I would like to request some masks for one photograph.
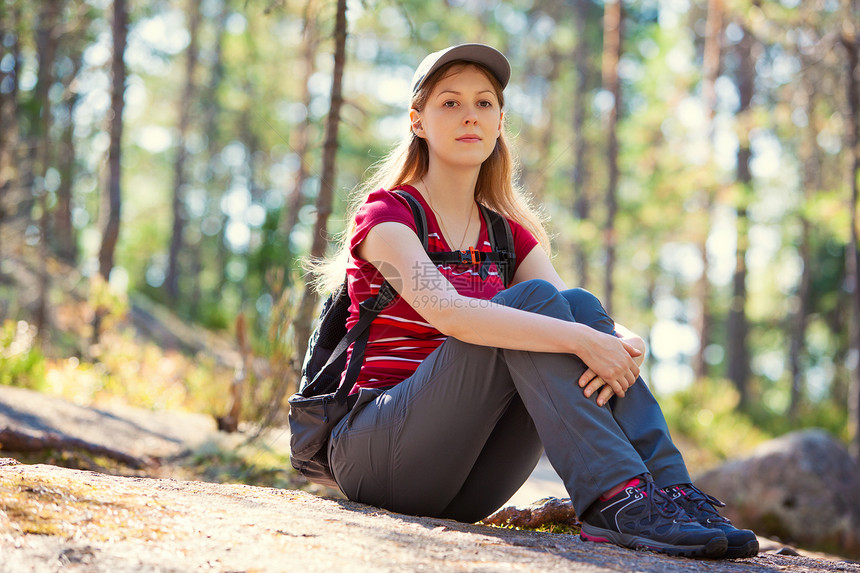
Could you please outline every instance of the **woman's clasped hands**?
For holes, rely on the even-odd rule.
[[[639,375],[641,360],[635,360],[643,356],[643,351],[635,347],[628,342],[617,337],[588,329],[589,340],[585,350],[579,353],[587,368],[577,382],[588,399],[597,391],[596,402],[599,406],[604,406],[613,395],[623,397],[629,387],[635,383]]]

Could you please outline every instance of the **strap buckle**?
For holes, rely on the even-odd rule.
[[[460,264],[471,264],[476,265],[480,263],[480,251],[476,250],[474,247],[470,246],[468,250],[459,251],[460,259]]]

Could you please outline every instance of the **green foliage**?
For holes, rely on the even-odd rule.
[[[284,423],[283,416],[289,410],[284,400],[299,388],[296,377],[302,357],[296,356],[295,331],[293,321],[300,299],[301,289],[286,285],[286,277],[290,275],[282,269],[275,269],[267,272],[267,284],[274,295],[271,299],[271,304],[258,309],[258,319],[265,329],[263,334],[253,340],[254,353],[267,358],[268,364],[265,375],[253,381],[250,391],[244,396],[243,411],[249,420],[261,420],[268,425],[274,422]]]
[[[573,535],[579,535],[581,529],[581,525],[572,525],[561,523],[546,523],[535,528],[506,525],[488,524],[484,524],[490,527],[497,527],[503,529],[510,529],[520,531],[534,531],[546,533]]]
[[[38,390],[43,390],[45,385],[45,359],[38,346],[38,342],[36,328],[24,321],[5,320],[0,327],[0,385],[9,385]]]
[[[151,306],[137,312],[154,313],[149,324],[153,331],[145,334],[133,326],[128,298],[113,291],[108,283],[96,277],[62,293],[52,294],[54,304],[50,328],[41,334],[27,321],[5,320],[0,327],[0,384],[19,386],[61,396],[80,404],[127,403],[143,408],[185,410],[210,413],[222,413],[226,407],[225,396],[231,376],[230,370],[213,356],[202,353],[191,356],[169,348],[179,336],[191,338],[202,333],[191,328],[186,332],[178,332],[181,321]],[[93,319],[98,314],[101,324],[101,333],[97,344],[93,344]],[[170,341],[159,339],[169,328]]]
[[[579,535],[581,528],[580,526],[573,526],[564,524],[550,523],[541,526],[535,529],[535,531],[558,534]]]
[[[228,330],[232,324],[233,319],[235,315],[235,310],[227,307],[223,303],[213,300],[208,300],[200,306],[196,315],[196,319],[203,328],[224,331]]]
[[[117,320],[121,320],[128,312],[128,299],[124,293],[119,293],[108,283],[102,279],[101,275],[97,274],[90,280],[88,304],[102,317],[102,328],[110,328]]]
[[[4,515],[13,522],[21,533],[68,538],[80,532],[70,524],[70,515],[87,515],[84,519],[71,518],[72,523],[98,523],[99,533],[94,540],[115,542],[121,539],[153,538],[153,530],[141,520],[141,512],[131,504],[127,504],[118,493],[107,492],[103,489],[89,485],[77,484],[71,485],[60,479],[54,480],[40,476],[38,478],[6,475],[0,477],[0,504],[4,509]]]
[[[696,468],[713,465],[720,461],[746,453],[759,444],[776,435],[770,431],[758,427],[749,416],[737,410],[739,398],[738,394],[727,380],[713,379],[715,380],[701,380],[689,388],[661,398],[660,403],[674,437],[686,442],[692,442],[701,458],[697,460],[687,460],[689,465]]]
[[[843,407],[830,399],[816,403],[805,402],[794,418],[787,414],[787,398],[774,396],[773,391],[765,392],[762,399],[753,402],[746,413],[738,410],[739,395],[727,379],[707,379],[698,381],[687,389],[660,398],[660,403],[673,435],[680,443],[688,445],[691,452],[687,460],[691,468],[704,469],[728,459],[743,456],[764,441],[802,427],[820,427],[847,441],[850,437],[847,422],[847,413]]]
[[[763,399],[754,402],[749,406],[748,418],[756,427],[770,435],[778,436],[799,428],[815,427],[825,429],[830,433],[846,441],[850,440],[850,427],[848,423],[848,413],[845,407],[832,399],[815,401],[807,400],[800,405],[796,414],[792,417],[782,405],[788,405],[788,396],[774,396],[773,393],[781,393],[782,389],[777,387],[764,394]]]
[[[216,446],[204,447],[182,463],[183,467],[201,479],[217,483],[240,483],[257,486],[296,489],[304,485],[304,479],[299,477],[291,467],[288,455],[280,453],[256,442],[233,448],[223,449]]]
[[[292,262],[287,240],[280,231],[279,226],[282,214],[281,210],[267,211],[265,220],[261,228],[261,240],[259,248],[248,255],[248,272],[256,277],[264,277],[273,269],[280,269],[289,268]]]

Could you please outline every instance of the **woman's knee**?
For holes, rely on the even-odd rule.
[[[615,331],[614,321],[608,315],[599,299],[592,293],[582,288],[578,287],[562,291],[561,294],[570,306],[571,312],[575,320],[580,323],[587,325],[599,331],[611,334]]]
[[[515,285],[498,293],[492,300],[503,305],[528,311],[556,316],[570,314],[569,306],[556,287],[548,281],[541,279],[531,279]]]
[[[530,279],[516,284],[500,292],[496,297],[510,298],[514,296],[527,297],[541,297],[545,298],[554,296],[559,292],[556,286],[544,279]]]
[[[561,291],[562,296],[573,306],[590,307],[598,307],[602,309],[602,305],[597,297],[589,291],[580,287],[576,287]]]

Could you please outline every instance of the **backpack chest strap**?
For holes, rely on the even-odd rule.
[[[470,247],[469,249],[460,251],[432,252],[428,252],[428,256],[434,263],[441,264],[469,264],[476,265],[484,263],[501,263],[507,261],[509,257],[507,252],[500,251],[486,252]]]
[[[480,265],[479,272],[482,278],[486,278],[491,263],[495,263],[506,289],[512,282],[516,263],[513,238],[510,226],[503,216],[479,203],[479,210],[485,222],[488,238],[492,251],[488,252],[479,251],[471,247],[465,251],[427,252],[431,261],[437,264],[465,264]],[[422,207],[416,198],[407,192],[398,189],[397,194],[406,200],[412,211],[417,229],[417,233],[426,252],[428,247],[427,224],[426,216]]]
[[[512,260],[507,251],[497,251],[489,252],[479,251],[470,246],[470,250],[443,252],[429,252],[428,256],[433,263],[439,265],[470,265],[479,267],[478,272],[482,279],[486,279],[489,274],[490,265],[495,263],[501,279],[506,284],[510,281],[505,280],[508,275],[507,269],[512,265]]]

